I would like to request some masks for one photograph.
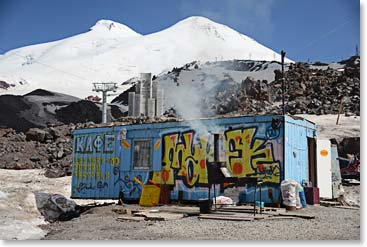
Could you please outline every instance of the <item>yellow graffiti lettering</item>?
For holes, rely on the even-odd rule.
[[[280,183],[280,166],[279,162],[274,160],[272,149],[272,145],[265,145],[265,140],[255,138],[256,128],[250,128],[246,129],[230,130],[225,133],[225,141],[226,163],[227,167],[234,177],[262,177],[264,182],[269,182]]]
[[[110,172],[101,172],[101,158],[91,159],[86,159],[82,160],[78,158],[79,159],[75,159],[75,161],[78,161],[74,163],[73,172],[73,176],[80,180],[94,179],[101,180],[109,180],[110,176]],[[79,163],[80,161],[92,162],[94,163]],[[113,161],[111,162],[117,162],[117,159],[112,159]]]
[[[108,159],[108,164],[109,162],[110,166],[115,166],[120,164],[120,158],[118,157],[112,157]]]
[[[209,142],[204,138],[200,138],[198,143],[194,145],[194,131],[190,131],[181,134],[177,133],[166,135],[163,138],[162,172],[154,172],[152,180],[157,183],[174,185],[174,177],[175,173],[180,177],[182,177],[183,181],[190,187],[198,184],[208,184],[208,178],[206,164],[207,160],[212,160],[213,148],[208,149]]]

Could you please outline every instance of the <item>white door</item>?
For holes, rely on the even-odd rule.
[[[316,148],[317,150],[317,183],[318,185],[320,198],[324,198],[331,199],[332,197],[332,180],[331,157],[331,145],[330,140],[317,140]]]

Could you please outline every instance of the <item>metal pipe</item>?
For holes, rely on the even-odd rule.
[[[260,196],[260,214],[262,214],[262,197],[261,192],[262,194],[262,190],[261,186],[262,182],[259,183],[260,189],[259,187],[260,194],[259,198]]]
[[[256,194],[257,184],[255,184],[254,197],[254,216],[256,216]]]

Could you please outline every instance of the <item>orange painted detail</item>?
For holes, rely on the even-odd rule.
[[[167,170],[162,170],[161,175],[163,182],[166,183],[168,181],[169,177],[169,171]]]
[[[121,143],[122,147],[126,149],[130,149],[130,145],[126,140],[122,140]]]
[[[160,148],[161,140],[157,140],[155,144],[154,145],[154,149],[155,151],[158,150],[159,146]]]
[[[249,145],[250,141],[250,135],[248,133],[245,138],[246,139],[246,143],[248,143]]]
[[[226,188],[234,184],[235,183],[231,183],[225,182],[223,184],[224,188]]]
[[[148,181],[157,187],[160,188],[159,184],[152,180],[150,180]]]
[[[327,156],[328,155],[328,151],[324,149],[320,151],[321,156]]]
[[[262,164],[257,164],[258,171],[261,172],[264,170],[264,165]]]
[[[237,175],[242,173],[242,164],[240,163],[234,163],[233,168],[233,173]]]
[[[201,160],[200,163],[200,168],[205,169],[206,165],[206,161],[205,160]]]

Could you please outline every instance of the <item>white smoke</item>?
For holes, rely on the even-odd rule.
[[[203,112],[202,108],[203,100],[207,97],[209,97],[207,88],[199,87],[192,83],[182,83],[176,88],[178,89],[171,93],[171,97],[173,97],[174,105],[173,107],[176,111],[178,115],[189,122],[193,130],[200,136],[204,136],[208,134],[208,126],[204,125],[200,119],[205,118],[208,116],[213,115],[213,111],[209,112]]]

